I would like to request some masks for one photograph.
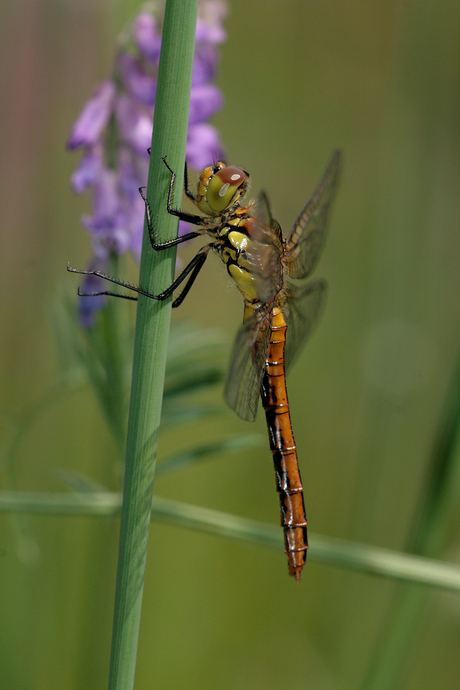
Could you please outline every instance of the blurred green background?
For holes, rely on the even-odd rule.
[[[268,189],[276,215],[286,232],[314,188],[334,147],[343,149],[345,164],[326,249],[315,275],[328,278],[329,294],[325,317],[289,377],[289,391],[311,531],[399,550],[408,549],[423,501],[431,455],[460,348],[460,149],[459,145],[460,5],[453,0],[355,2],[307,0],[231,2],[219,80],[227,105],[214,121],[221,131],[230,162],[250,170],[254,190]],[[154,522],[151,529],[135,688],[307,689],[377,688],[386,632],[411,587],[309,560],[300,587],[288,578],[284,554]],[[83,268],[89,255],[89,241],[78,221],[90,199],[73,197],[68,182],[78,157],[63,150],[69,129],[95,84],[109,75],[117,35],[140,8],[134,1],[25,0],[1,5],[1,254],[1,430],[4,447],[11,441],[11,430],[58,379],[59,364],[51,321],[61,291],[75,292],[76,280],[65,272],[66,261]],[[0,686],[6,690],[90,690],[107,686],[118,533],[118,519],[3,515],[0,519]],[[88,385],[46,407],[17,449],[13,466],[1,466],[2,489],[64,491],[58,469],[80,473],[114,490],[119,488],[118,455],[93,393]],[[252,427],[226,412],[204,427],[168,431],[160,439],[160,457],[200,439],[257,430],[265,442],[249,452],[221,456],[199,466],[158,478],[154,489],[159,495],[274,523],[278,521],[277,497],[262,415]],[[395,689],[459,688],[460,598],[434,590],[423,590],[424,605]],[[241,300],[217,260],[210,260],[176,318],[191,317],[202,327],[220,326],[230,343],[242,316]],[[454,562],[459,560],[460,531],[454,522],[435,556]]]

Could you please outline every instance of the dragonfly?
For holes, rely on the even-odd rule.
[[[148,232],[153,250],[160,251],[200,236],[207,236],[212,240],[202,247],[168,288],[156,295],[97,270],[79,270],[68,267],[69,271],[87,275],[94,275],[155,300],[166,300],[185,281],[182,291],[172,302],[172,307],[178,307],[187,295],[211,250],[219,256],[242,296],[244,304],[244,317],[233,346],[225,388],[225,400],[242,420],[255,421],[260,396],[265,413],[274,467],[289,572],[299,583],[306,560],[308,546],[307,525],[302,484],[291,420],[286,385],[286,370],[290,367],[318,321],[325,300],[326,284],[322,279],[310,280],[324,245],[331,205],[337,189],[341,166],[341,151],[335,150],[318,186],[299,214],[287,238],[273,216],[267,194],[261,191],[257,199],[244,204],[244,199],[249,187],[249,173],[241,167],[227,165],[219,161],[201,171],[195,195],[189,188],[186,167],[184,181],[184,192],[200,213],[192,213],[174,208],[172,204],[176,176],[164,156],[163,161],[170,174],[167,208],[169,213],[197,228],[175,239],[160,243],[156,242],[151,209],[145,194],[145,188],[139,189],[145,203]],[[82,293],[79,288],[78,294],[84,296],[105,294],[137,300],[134,296],[114,292]]]

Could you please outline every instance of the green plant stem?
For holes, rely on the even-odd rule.
[[[311,547],[309,561],[317,561],[406,582],[428,585],[460,593],[460,569],[458,565],[343,540],[311,534],[310,539]],[[274,548],[281,556],[283,540],[281,530],[277,526],[218,511],[208,509],[154,496],[151,514],[153,519],[234,539]],[[65,494],[9,491],[0,492],[0,511],[19,513],[110,517],[119,514],[123,498],[116,492],[90,490]],[[419,594],[425,590],[418,588],[413,590]]]
[[[460,506],[460,357],[452,382],[437,438],[432,451],[431,471],[427,485],[425,505],[422,511],[412,546],[414,552],[428,558],[439,558],[447,548],[459,516]],[[397,594],[392,609],[382,632],[363,684],[363,690],[391,690],[401,678],[430,602],[429,594],[425,589],[418,587],[407,587]]]
[[[171,301],[159,302],[140,296],[138,303],[130,410],[129,418],[122,514],[110,669],[109,690],[129,690],[133,687],[152,496],[156,453],[161,410],[170,317]],[[155,111],[147,196],[151,207],[157,242],[177,236],[177,220],[166,212],[166,200],[170,176],[161,159],[166,154],[170,165],[177,172],[176,191],[176,204],[180,205],[186,141],[197,12],[197,0],[168,0],[166,4]],[[156,254],[151,246],[145,226],[140,271],[140,286],[156,295],[172,282],[174,273],[175,251],[170,249]]]

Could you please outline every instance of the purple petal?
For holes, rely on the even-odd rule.
[[[222,24],[227,14],[227,4],[218,0],[202,0],[199,4],[196,37],[196,42],[201,42],[220,43],[226,40],[227,36]]]
[[[149,161],[138,156],[127,147],[120,148],[118,159],[118,184],[120,193],[128,204],[132,204],[136,201],[141,199],[139,192],[139,187],[146,186],[147,182]]]
[[[123,84],[127,91],[135,98],[139,100],[146,105],[151,106],[155,103],[157,80],[147,74],[144,69],[140,61],[135,58],[132,54],[125,52],[121,52],[118,59],[118,63]]]
[[[84,328],[89,328],[94,325],[97,312],[104,307],[108,297],[102,294],[97,296],[84,296],[79,299],[78,303],[78,307],[80,322]],[[91,293],[100,292],[109,289],[105,280],[93,275],[88,275],[84,277],[80,290],[85,293]],[[104,271],[105,267],[99,260],[97,263],[97,269]],[[89,270],[95,270],[96,262],[93,261],[90,265]]]
[[[137,199],[131,206],[128,220],[130,240],[129,245],[129,249],[139,263],[140,261],[144,223],[145,209],[144,202],[138,193]]]
[[[146,110],[139,105],[130,97],[121,95],[117,99],[115,108],[117,120],[121,135],[125,142],[132,146],[138,153],[145,156],[148,148],[151,146],[153,122],[153,116],[149,114]]]
[[[98,145],[88,150],[82,157],[76,169],[71,177],[71,187],[75,193],[80,194],[84,192],[87,188],[96,184],[97,180],[103,169],[102,150],[101,146]]]
[[[96,215],[104,217],[111,217],[116,213],[118,206],[118,194],[116,174],[114,170],[103,169],[100,174],[94,187],[93,208]]]
[[[210,44],[205,43],[201,45],[196,46],[193,69],[192,82],[192,87],[208,82],[212,81],[215,76],[219,57],[215,48]]]
[[[119,254],[126,252],[129,247],[130,238],[126,214],[122,206],[122,199],[118,185],[118,178],[115,170],[102,170],[94,188],[93,205],[93,214],[84,216],[82,222],[92,235],[95,252],[101,259],[107,252]]]
[[[87,215],[82,217],[82,222],[93,237],[93,250],[95,255],[99,258],[105,258],[111,254],[115,254],[120,255],[129,250],[131,239],[125,214],[119,209],[117,213],[112,216],[96,215],[91,216]]]
[[[180,220],[179,222],[179,226],[178,235],[181,236],[190,232],[191,232],[196,229],[196,226],[192,225],[192,224],[185,221]],[[185,242],[182,246],[188,245],[188,242]]]
[[[139,261],[141,251],[145,209],[144,202],[139,193],[139,186],[146,186],[148,171],[148,162],[133,153],[128,149],[123,149],[119,158],[119,165],[118,169],[119,181],[119,190],[121,203],[125,216],[126,227],[128,231],[129,239],[129,244],[128,248]]]
[[[186,153],[186,158],[189,165],[199,170],[224,157],[224,151],[219,138],[218,130],[212,126],[206,123],[190,126],[188,131]]]
[[[101,83],[84,106],[71,131],[67,144],[67,148],[72,149],[82,146],[94,146],[97,142],[102,131],[107,124],[113,109],[116,89],[115,82],[108,80]]]
[[[133,35],[137,45],[142,55],[151,62],[156,63],[159,59],[161,44],[161,36],[158,29],[158,24],[156,19],[151,13],[143,12],[136,17],[133,27]]]
[[[189,117],[189,126],[205,121],[220,109],[223,104],[223,95],[219,88],[213,84],[204,84],[192,88],[191,95]]]
[[[227,38],[227,35],[225,31],[222,27],[214,26],[210,25],[203,21],[198,18],[197,20],[196,43],[204,42],[208,42],[216,44],[224,42]]]
[[[130,250],[131,242],[131,232],[129,226],[129,221],[125,213],[121,209],[115,219],[114,227],[110,234],[110,238],[113,242],[113,251],[118,254],[121,255]]]

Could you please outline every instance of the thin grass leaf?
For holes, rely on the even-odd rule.
[[[95,481],[91,478],[76,472],[71,471],[67,469],[59,468],[55,471],[56,478],[69,487],[76,495],[81,494],[86,494],[103,493],[106,491],[106,487]]]
[[[409,540],[409,547],[421,556],[438,557],[445,552],[460,517],[460,359],[459,357],[452,379],[431,454],[431,461],[426,483],[423,505],[419,513],[413,537]],[[418,636],[429,602],[429,596],[425,590],[417,589],[407,589],[397,595],[377,644],[362,686],[363,690],[391,690],[399,680]]]
[[[225,410],[224,406],[218,408],[216,405],[196,404],[193,407],[188,404],[181,405],[176,401],[164,401],[162,412],[162,430],[169,429],[170,427],[192,422],[218,415],[224,414]]]
[[[415,584],[428,585],[460,593],[460,566],[349,541],[312,534],[308,559],[370,574]],[[151,511],[152,518],[184,527],[273,548],[280,552],[282,537],[278,526],[213,510],[154,496]],[[6,492],[0,492],[0,511],[45,514],[104,516],[115,516],[121,511],[122,495],[114,492],[102,492],[75,494],[20,492]]]
[[[67,493],[4,491],[0,492],[0,512],[17,512],[31,514],[60,515],[81,515],[110,517],[116,516],[120,513],[122,505],[122,493],[107,491],[99,492],[86,491]]]
[[[247,434],[244,435],[226,438],[200,446],[194,447],[170,457],[157,466],[157,475],[166,473],[192,465],[196,464],[201,461],[209,459],[211,456],[227,452],[234,452],[253,447],[260,446],[263,440],[260,434]]]
[[[132,330],[127,311],[120,309],[115,300],[107,303],[106,308],[98,314],[97,327],[83,330],[78,324],[78,313],[74,298],[70,299],[67,291],[62,290],[49,313],[54,329],[61,369],[65,372],[72,367],[79,367],[91,384],[108,427],[118,446],[121,455],[125,447],[126,437],[126,416],[133,341]],[[114,259],[110,270],[117,271],[117,261]]]
[[[109,690],[129,690],[133,687],[138,639],[156,454],[162,403],[170,319],[171,301],[159,302],[140,296],[138,301],[132,383],[119,551],[109,683]],[[177,236],[177,219],[168,214],[165,203],[169,181],[169,176],[161,158],[167,154],[170,166],[177,172],[176,189],[182,189],[197,14],[197,0],[168,0],[166,4],[156,96],[147,196],[156,230],[156,241],[161,242]],[[157,294],[173,281],[175,263],[175,250],[164,250],[159,258],[151,246],[145,223],[141,259],[139,283],[152,294]]]
[[[170,398],[191,393],[221,382],[223,381],[224,375],[221,367],[212,363],[198,363],[186,372],[173,376],[169,375],[165,383],[165,390],[164,388],[165,397]]]
[[[229,346],[227,339],[221,330],[216,328],[197,328],[195,324],[189,319],[184,319],[173,323],[170,335],[171,341],[168,350],[168,366],[173,372],[177,366],[182,369],[184,361],[194,361],[203,359],[205,355],[211,355],[214,360],[228,356]]]

